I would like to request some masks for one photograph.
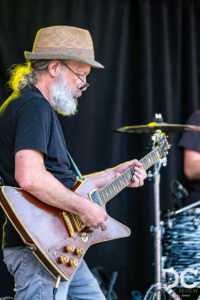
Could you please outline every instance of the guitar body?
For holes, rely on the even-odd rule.
[[[33,252],[54,277],[61,275],[62,280],[71,280],[86,251],[92,244],[119,238],[130,236],[130,229],[112,218],[108,216],[107,225],[107,230],[103,231],[99,228],[97,229],[93,229],[85,227],[80,231],[76,232],[73,237],[70,234],[63,217],[61,210],[51,206],[47,205],[23,190],[15,187],[3,186],[0,190],[0,203],[5,213],[21,237],[24,242]],[[73,190],[84,197],[89,198],[88,194],[95,189],[97,190],[90,180],[87,179],[82,182],[78,181]]]
[[[90,245],[97,243],[119,238],[130,236],[130,229],[112,218],[108,216],[107,225],[107,230],[103,231],[100,228],[96,229],[87,228],[82,222],[79,217],[69,212],[65,212],[61,210],[46,204],[19,188],[4,186],[0,188],[0,203],[5,213],[21,237],[24,242],[33,252],[54,277],[61,276],[62,280],[71,280],[83,257]],[[118,177],[101,189],[98,190],[94,184],[88,179],[78,181],[73,188],[73,191],[101,206],[105,206],[106,203],[132,182],[134,171],[134,166],[131,166]],[[165,134],[158,130],[154,135],[154,144],[157,143],[152,151],[140,160],[146,170],[163,157],[167,155],[167,151],[170,147],[167,141]]]

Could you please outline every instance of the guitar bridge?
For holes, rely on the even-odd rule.
[[[70,237],[74,237],[77,232],[79,232],[86,227],[82,222],[78,216],[68,212],[62,211],[62,215],[69,232]]]

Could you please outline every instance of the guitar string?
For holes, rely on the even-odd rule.
[[[102,189],[97,192],[99,195],[104,206],[110,199],[111,199],[127,186],[127,185],[131,183],[133,174],[134,174],[134,166],[132,166],[124,172],[118,177],[109,184],[107,185]],[[144,165],[144,169],[146,170],[151,166],[159,159],[161,158],[161,154],[160,153],[159,148],[156,148],[153,150],[143,158],[139,161]]]

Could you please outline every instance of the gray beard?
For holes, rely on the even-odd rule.
[[[77,112],[78,101],[77,100],[74,96],[76,95],[80,96],[82,91],[78,90],[75,92],[71,92],[70,89],[67,84],[66,79],[66,78],[62,72],[51,86],[50,88],[49,95],[50,100],[54,107],[55,111],[65,116],[71,116],[76,114]]]

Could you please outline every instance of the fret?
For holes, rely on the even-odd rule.
[[[94,202],[99,205],[101,206],[102,202],[101,204],[101,199],[99,199],[98,192],[99,191],[94,191],[91,195],[93,202]]]
[[[145,170],[146,170],[154,164],[157,160],[161,158],[161,156],[159,152],[159,150],[160,149],[156,148],[148,154],[143,158],[139,161],[143,164]]]
[[[118,192],[117,188],[115,184],[111,183],[110,186],[111,191],[112,189],[112,194],[114,195]]]
[[[121,177],[122,175],[122,179],[124,182],[124,184],[126,187],[129,182],[130,182],[129,177],[129,176],[123,173],[122,173]],[[122,186],[123,186],[123,185],[122,184]]]
[[[122,185],[122,181],[118,180],[117,183],[117,188],[119,192],[124,188],[124,185]],[[122,175],[122,177],[123,177],[123,176]]]
[[[116,185],[114,185],[114,182],[111,182],[110,184],[106,186],[102,189],[99,190],[99,195],[102,200],[103,203],[105,204],[108,200],[109,198],[109,200],[113,198],[117,193],[118,195],[118,191]],[[111,193],[109,193],[107,192],[111,190],[112,188],[112,196]]]
[[[107,200],[107,198],[103,190],[99,189],[98,192],[99,198],[100,196],[101,201],[103,204],[104,206],[106,204]]]
[[[110,183],[98,191],[98,196],[100,197],[101,201],[104,205],[115,196],[132,182],[132,180],[134,173],[134,166],[132,166],[124,172]],[[145,171],[149,168],[162,157],[161,151],[160,150],[158,146],[139,161],[143,164]]]
[[[105,197],[108,199],[110,199],[108,193],[108,189],[104,189]]]
[[[99,190],[99,195],[101,199],[101,200],[104,204],[114,197],[116,195],[128,185],[130,184],[132,180],[132,176],[130,170],[131,168],[132,170],[135,168],[131,167],[110,183],[103,188],[104,189]]]
[[[112,189],[110,188],[108,189],[105,190],[105,191],[108,199],[112,199],[113,197]]]

